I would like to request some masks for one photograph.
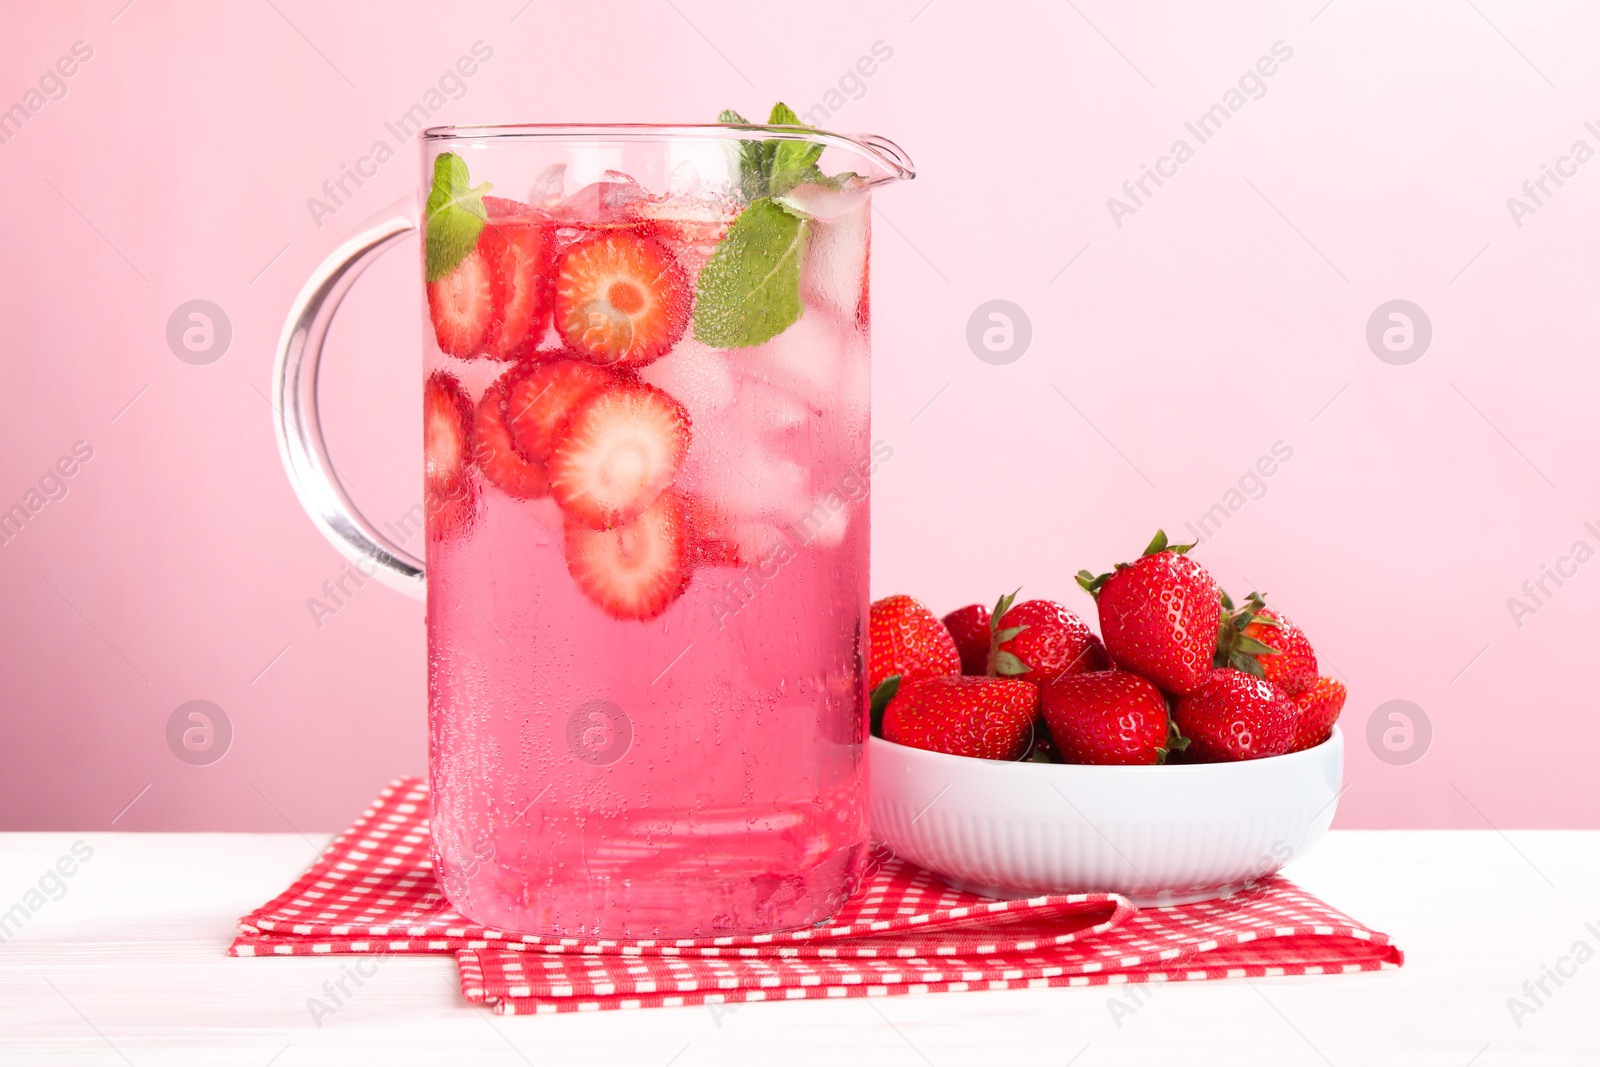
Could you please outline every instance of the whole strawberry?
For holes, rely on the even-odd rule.
[[[1235,609],[1231,599],[1224,591],[1222,601],[1225,614],[1219,630],[1217,649],[1213,660],[1215,667],[1231,666],[1276,683],[1293,697],[1309,687],[1317,680],[1318,666],[1314,650],[1303,632],[1279,612],[1266,606],[1261,594],[1252,592],[1242,607]]]
[[[896,595],[874,602],[870,608],[868,689],[875,690],[889,676],[899,676],[901,683],[934,676],[960,675],[961,669],[960,658],[953,640],[941,622],[928,608],[910,596]]]
[[[1013,605],[1015,593],[1000,599],[992,616],[991,627],[993,637],[987,672],[994,676],[1017,677],[1038,685],[1062,675],[1104,670],[1111,666],[1103,645],[1084,620],[1060,605],[1047,600],[1032,600]]]
[[[1055,747],[1065,762],[1078,764],[1149,765],[1164,763],[1171,750],[1185,748],[1188,743],[1177,731],[1169,717],[1165,697],[1152,683],[1137,675],[1116,669],[1064,675],[1040,686],[1041,710]]]
[[[1184,554],[1194,545],[1169,546],[1165,533],[1159,530],[1139,560],[1118,565],[1112,573],[1096,576],[1082,570],[1077,582],[1097,600],[1101,635],[1110,658],[1119,667],[1142,675],[1174,695],[1188,693],[1203,684],[1212,668],[1222,614],[1220,589],[1205,569]]]
[[[982,604],[972,604],[949,613],[941,620],[954,641],[960,657],[962,673],[966,675],[983,675],[987,673],[989,652],[992,633],[990,625],[991,612]]]
[[[1298,751],[1318,745],[1326,741],[1346,701],[1347,689],[1340,681],[1326,677],[1320,677],[1308,688],[1293,698],[1299,710],[1294,740],[1289,751]]]
[[[1017,760],[1026,754],[1033,736],[1039,691],[1030,683],[1012,679],[953,676],[928,678],[903,684],[888,703],[882,718],[882,736],[890,741],[915,748],[989,760]]]
[[[1178,728],[1191,744],[1184,755],[1189,762],[1225,762],[1280,755],[1290,750],[1301,712],[1291,697],[1275,684],[1229,667],[1211,670],[1203,685],[1177,698],[1172,714]]]

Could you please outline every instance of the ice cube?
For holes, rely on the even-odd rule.
[[[824,494],[813,499],[808,509],[796,519],[791,520],[791,530],[796,540],[806,548],[833,549],[843,541],[850,519],[851,502],[836,494]]]
[[[734,401],[737,385],[727,352],[709,347],[686,336],[670,353],[639,371],[640,379],[669,393],[689,411],[692,423],[698,426]]]
[[[563,162],[553,164],[545,168],[535,179],[528,196],[528,202],[535,207],[550,208],[559,203],[564,195],[564,187],[567,164]]]
[[[745,380],[739,391],[740,416],[756,435],[764,438],[787,435],[805,426],[811,414],[807,404],[793,393],[761,381]]]
[[[790,191],[782,200],[812,219],[810,237],[802,274],[802,292],[808,303],[819,303],[837,311],[846,323],[855,321],[865,290],[870,238],[869,202],[865,193],[855,188],[831,189],[823,185],[807,184]]]
[[[825,411],[830,410],[842,380],[845,351],[850,339],[844,326],[830,314],[814,308],[808,308],[795,323],[766,343],[748,351],[740,361],[747,374],[756,379],[792,392],[814,408]]]
[[[633,221],[629,208],[632,203],[645,195],[645,190],[624,173],[617,171],[607,171],[603,179],[585,186],[563,200],[552,209],[551,213],[559,220],[587,225],[612,224]]]
[[[690,447],[678,475],[678,483],[686,491],[700,496],[714,511],[735,520],[762,518],[785,521],[802,514],[810,494],[808,471],[748,431],[737,421],[724,418],[694,427]]]

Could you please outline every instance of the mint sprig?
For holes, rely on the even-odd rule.
[[[740,140],[737,155],[740,189],[747,201],[780,196],[798,185],[809,182],[827,183],[831,181],[816,166],[824,147],[820,142],[804,140]],[[766,125],[809,128],[788,105],[778,102],[771,111]],[[737,111],[725,110],[719,116],[720,123],[749,124]]]
[[[448,275],[475,248],[487,217],[482,195],[491,188],[489,182],[471,188],[467,165],[457,154],[446,152],[435,158],[433,183],[425,207],[425,277],[428,282],[438,281]]]
[[[703,344],[723,348],[748,347],[764,343],[792,325],[801,314],[800,276],[812,223],[800,203],[788,195],[798,186],[813,183],[838,189],[855,177],[852,172],[828,177],[817,166],[825,145],[805,139],[739,140],[734,156],[739,190],[748,205],[715,248],[698,281],[694,317],[694,337]],[[809,129],[789,106],[779,101],[771,110],[767,125]],[[737,111],[724,110],[718,120],[726,124],[749,124]]]

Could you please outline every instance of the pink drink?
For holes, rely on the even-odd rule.
[[[866,190],[801,185],[786,202],[804,218],[800,317],[764,343],[716,348],[695,340],[699,275],[746,203],[724,192],[669,196],[615,177],[558,198],[543,180],[536,204],[493,200],[472,259],[430,286],[427,607],[435,867],[452,903],[469,918],[504,930],[629,938],[676,937],[782,930],[826,921],[852,889],[867,846],[863,666],[868,579],[868,477],[889,451],[870,442]],[[533,174],[489,174],[498,192],[526,186]],[[601,383],[580,397],[573,381]]]

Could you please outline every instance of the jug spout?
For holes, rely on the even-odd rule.
[[[908,154],[899,146],[887,138],[873,134],[862,134],[847,138],[855,144],[858,151],[870,158],[882,168],[883,173],[869,176],[869,184],[875,186],[895,181],[914,179],[916,175],[915,168]]]

